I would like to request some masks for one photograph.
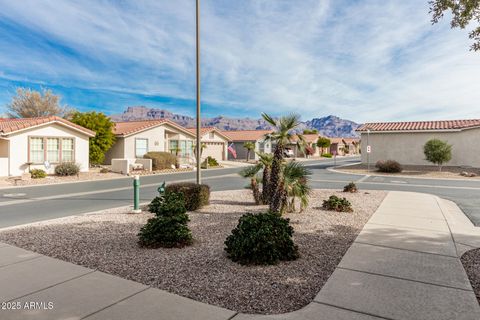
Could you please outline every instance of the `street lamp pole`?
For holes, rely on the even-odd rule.
[[[200,99],[200,44],[199,40],[200,36],[200,0],[196,0],[196,183],[201,185],[201,125],[200,112],[201,108]]]

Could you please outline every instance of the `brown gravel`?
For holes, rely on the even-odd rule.
[[[303,213],[287,214],[295,230],[294,241],[298,244],[301,257],[295,261],[283,262],[275,266],[242,266],[227,259],[224,253],[224,241],[236,225],[240,216],[246,212],[262,212],[266,207],[253,205],[250,191],[215,191],[211,196],[211,205],[195,213],[190,213],[190,226],[195,241],[192,246],[180,249],[142,249],[137,246],[137,233],[151,214],[146,213],[134,215],[117,210],[110,210],[90,215],[69,217],[0,232],[0,240],[33,251],[156,287],[203,302],[220,306],[240,312],[269,314],[287,312],[299,309],[312,301],[333,271],[359,232],[386,195],[384,191],[373,191],[351,194],[328,190],[314,190],[309,208]],[[323,200],[332,194],[344,196],[351,201],[354,209],[354,213],[342,213],[325,211],[320,208]]]
[[[425,166],[406,165],[402,165],[403,169],[402,173],[384,173],[376,171],[375,164],[371,164],[370,172],[368,172],[368,166],[365,164],[359,164],[348,166],[335,168],[336,170],[344,172],[359,174],[369,174],[393,176],[408,176],[426,178],[436,178],[465,179],[469,180],[476,179],[480,179],[480,168],[463,168],[456,166],[445,166],[442,168],[442,172],[439,172],[438,167],[429,165]],[[463,172],[474,173],[477,177],[466,177],[459,175]]]
[[[478,249],[470,250],[463,254],[461,258],[461,261],[465,269],[478,301],[480,304],[480,248]]]

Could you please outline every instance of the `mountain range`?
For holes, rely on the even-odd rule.
[[[359,135],[354,131],[361,125],[352,121],[340,118],[333,115],[329,115],[321,118],[314,118],[310,120],[304,121],[297,127],[296,131],[301,132],[305,129],[317,129],[321,135],[329,137],[356,137]],[[129,106],[122,114],[115,114],[110,116],[113,121],[131,121],[140,120],[167,119],[171,120],[185,127],[195,127],[195,118],[186,115],[176,114],[164,109],[152,108],[144,106]],[[210,118],[202,118],[202,126],[209,127],[216,127],[222,130],[256,130],[271,129],[271,126],[262,119],[240,118],[234,118],[222,116]]]

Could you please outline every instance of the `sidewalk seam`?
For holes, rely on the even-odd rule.
[[[128,296],[123,298],[104,307],[100,308],[100,309],[89,314],[80,318],[80,320],[85,319],[91,316],[109,308],[115,305],[132,297],[147,290],[152,288],[151,286],[147,286],[147,287],[139,291],[129,295]]]
[[[7,302],[10,302],[16,300],[21,299],[30,295],[35,294],[42,291],[49,289],[61,284],[77,279],[92,273],[96,272],[96,270],[91,270],[91,271],[81,275],[62,281],[49,286],[43,288],[38,290],[33,291],[27,294],[8,300]]]
[[[422,284],[431,285],[439,287],[452,289],[465,291],[468,292],[473,292],[473,290],[466,289],[447,285],[443,285],[429,282],[411,279],[396,276],[388,275],[377,273],[366,271],[349,268],[341,267],[337,267],[337,269],[339,269],[356,272],[363,273],[371,275],[394,279],[401,280],[418,283]]]
[[[407,228],[424,231],[429,231],[438,232],[449,233],[449,231],[441,230],[430,229],[413,227],[400,226],[391,224],[379,223],[375,222],[371,222],[369,221],[368,223],[377,225],[381,226],[398,227],[403,228]],[[424,218],[427,220],[429,219]],[[421,218],[420,218],[418,219],[423,219]],[[431,218],[430,220],[432,220]]]
[[[31,258],[25,259],[21,261],[14,262],[6,265],[0,265],[0,268],[8,267],[9,266],[19,264],[25,262],[26,262],[37,259],[43,257],[43,255],[38,254],[40,255]]]
[[[456,242],[449,224],[447,219],[446,218],[445,214],[441,205],[439,202],[438,197],[435,197],[436,202],[441,212],[443,217],[444,217],[446,224],[450,234],[450,237],[454,245],[457,256],[457,258],[459,258],[458,255],[458,251],[459,253]]]
[[[319,304],[325,305],[331,307],[340,309],[356,313],[375,317],[380,319],[391,320],[397,320],[393,318],[388,318],[370,313],[356,310],[338,306],[336,305],[331,304],[314,300],[312,302]]]
[[[391,249],[400,250],[417,253],[424,254],[434,255],[439,256],[451,258],[458,258],[457,256],[442,254],[438,253],[426,252],[408,249],[402,248],[393,247],[385,245],[375,244],[370,243],[361,241],[356,241],[353,243],[360,243],[358,244],[368,245],[385,248]],[[439,243],[441,242],[439,241],[435,241]]]

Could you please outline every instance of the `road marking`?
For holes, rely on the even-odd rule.
[[[21,197],[26,196],[26,193],[11,193],[9,194],[3,194],[3,197],[10,198]]]
[[[65,194],[50,196],[16,200],[0,202],[0,207],[25,203],[36,201],[40,201],[57,199],[75,197],[93,194],[96,194],[112,192],[128,190],[133,190],[132,186],[127,187],[123,187],[90,191],[81,192]],[[204,177],[203,180],[208,180],[218,178],[222,178],[230,176],[237,176],[237,174],[227,174],[225,175],[209,177]],[[153,183],[141,185],[140,188],[143,188],[156,186],[160,186],[161,183],[157,182],[158,183]],[[195,181],[195,177],[190,179],[176,180],[173,182],[182,182]]]
[[[398,183],[407,184],[407,182],[405,181],[395,180],[391,180],[392,183]]]
[[[356,183],[360,183],[364,181],[370,177],[370,175],[365,175],[365,176],[357,180]]]

